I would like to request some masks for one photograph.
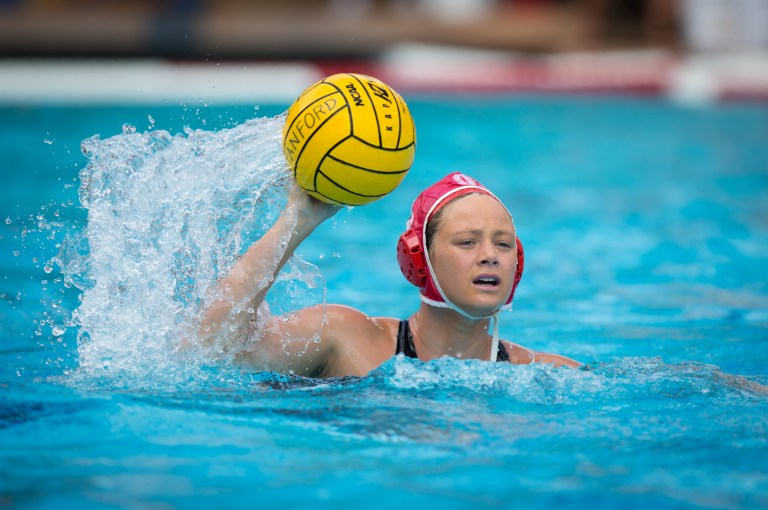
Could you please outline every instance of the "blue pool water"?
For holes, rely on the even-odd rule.
[[[768,504],[768,254],[768,107],[763,104],[726,104],[690,109],[654,99],[444,96],[408,98],[416,121],[419,141],[416,164],[400,188],[375,204],[341,212],[301,247],[300,258],[269,298],[274,311],[288,310],[322,300],[350,304],[370,314],[405,317],[417,307],[417,295],[399,274],[393,251],[415,193],[449,171],[464,170],[492,188],[509,205],[526,248],[526,271],[512,312],[502,315],[501,335],[535,349],[561,353],[587,363],[584,371],[442,359],[425,364],[398,357],[367,377],[325,381],[244,371],[173,348],[191,332],[204,287],[268,225],[283,197],[278,116],[288,105],[252,107],[0,107],[0,165],[4,179],[0,216],[0,506],[16,508],[413,508],[432,505],[448,508],[765,508]]]

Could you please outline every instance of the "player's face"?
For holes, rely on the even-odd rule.
[[[429,253],[435,277],[449,300],[471,315],[488,316],[505,303],[511,293],[517,264],[516,232],[512,219],[505,208],[494,198],[481,194],[470,194],[455,200],[445,206],[436,232],[432,241]]]

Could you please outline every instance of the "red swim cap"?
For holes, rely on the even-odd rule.
[[[448,175],[423,191],[413,202],[411,216],[406,225],[406,230],[399,239],[397,249],[398,263],[403,274],[409,282],[419,287],[423,301],[438,306],[447,306],[457,308],[445,298],[431,273],[429,255],[426,248],[425,236],[427,223],[438,211],[452,200],[470,193],[479,193],[487,195],[502,203],[495,195],[473,178],[457,172]],[[515,290],[522,276],[524,261],[523,247],[520,240],[516,238],[518,262],[511,292],[505,304],[509,305],[512,301]]]

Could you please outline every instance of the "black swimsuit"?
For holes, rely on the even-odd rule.
[[[412,358],[418,358],[413,342],[413,337],[410,330],[408,319],[399,321],[396,352],[395,355],[402,353],[407,357]],[[503,343],[500,342],[496,362],[504,361],[509,362],[509,355]]]

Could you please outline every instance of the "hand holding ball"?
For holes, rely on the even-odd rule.
[[[413,164],[415,153],[415,127],[407,105],[395,91],[377,79],[359,74],[337,74],[326,78],[306,89],[289,109],[283,131],[283,147],[286,158],[300,187],[315,198],[334,205],[364,205],[383,197],[399,185]]]

